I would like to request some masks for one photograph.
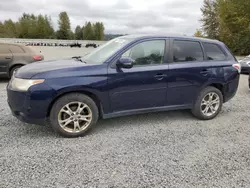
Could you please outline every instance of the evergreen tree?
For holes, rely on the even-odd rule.
[[[85,25],[84,30],[84,40],[93,40],[93,30],[91,22],[87,22]]]
[[[75,39],[78,40],[82,40],[83,39],[83,35],[82,28],[78,25],[75,29]]]
[[[61,12],[59,15],[59,21],[58,19],[59,29],[57,33],[57,38],[60,39],[70,39],[72,36],[70,22],[67,12]]]
[[[1,21],[0,24],[0,37],[2,38],[6,37],[6,35],[4,25]]]
[[[249,1],[241,0],[219,0],[219,6],[218,11],[220,27],[220,39],[226,43],[232,51],[236,54],[243,55],[250,54],[250,5]]]
[[[202,16],[202,20],[201,18],[203,32],[205,33],[206,37],[214,39],[218,39],[219,37],[219,24],[218,15],[217,11],[218,5],[217,1],[213,0],[204,0],[204,3],[202,9],[201,7]]]
[[[8,20],[6,20],[3,25],[5,34],[5,37],[12,38],[18,37],[17,36],[15,24],[11,19]]]
[[[52,21],[50,16],[49,18],[46,14],[44,18],[45,20],[45,37],[48,38],[55,38],[55,34],[54,29],[52,25]]]
[[[42,39],[47,37],[46,34],[46,25],[44,17],[42,15],[38,15],[37,21],[36,34],[37,38]]]

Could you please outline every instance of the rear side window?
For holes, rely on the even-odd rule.
[[[218,45],[210,43],[203,43],[204,49],[207,55],[208,60],[215,60],[219,61],[220,60],[224,60],[226,59],[226,55],[225,54]]]
[[[10,45],[10,49],[12,53],[24,53],[24,51],[20,46]]]
[[[9,45],[6,45],[0,44],[0,54],[9,54],[10,52],[8,46]]]
[[[203,53],[202,48],[199,42],[194,41],[174,40],[173,47],[173,61],[176,62],[196,61],[202,61],[204,60],[204,56]]]

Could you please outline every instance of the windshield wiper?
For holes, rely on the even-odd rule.
[[[82,56],[73,56],[72,58],[76,60],[76,61],[80,61],[86,64],[86,60],[85,62],[82,58]]]

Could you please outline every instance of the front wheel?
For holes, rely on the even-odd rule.
[[[209,120],[215,118],[219,113],[221,109],[223,102],[223,96],[221,92],[221,91],[214,87],[210,86],[201,91],[201,92],[196,101],[192,110],[192,113],[198,118],[204,120]]]
[[[94,101],[89,97],[83,94],[75,93],[71,94],[69,94],[62,97],[58,99],[52,107],[50,114],[50,120],[52,127],[56,132],[65,137],[75,137],[82,136],[91,128],[95,125],[97,121],[99,116],[98,113],[98,109]]]

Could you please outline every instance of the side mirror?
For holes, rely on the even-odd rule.
[[[116,66],[119,68],[127,68],[128,69],[133,67],[134,60],[130,58],[126,57],[127,58],[121,58],[117,61]]]

